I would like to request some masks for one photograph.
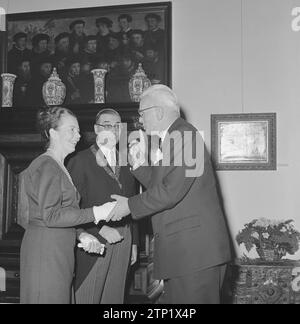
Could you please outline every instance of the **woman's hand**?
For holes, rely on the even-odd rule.
[[[79,239],[80,243],[78,245],[79,248],[83,248],[85,252],[92,253],[100,254],[101,255],[104,253],[105,249],[105,245],[100,243],[98,239],[89,233],[84,232],[80,234]]]
[[[93,207],[93,211],[95,219],[95,224],[97,224],[100,222],[98,221],[102,221],[106,220],[107,216],[109,215],[111,211],[114,207],[116,203],[117,202],[108,202],[100,206],[95,206]]]

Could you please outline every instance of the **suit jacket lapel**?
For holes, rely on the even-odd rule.
[[[169,156],[170,162],[173,154],[174,157],[174,147],[170,146],[171,144],[169,141],[165,142],[166,138],[162,141],[161,146],[161,150],[163,154],[163,156],[161,160],[159,160],[158,165],[161,166],[163,165],[164,154],[166,156],[171,154],[171,156]],[[178,129],[180,125],[181,123],[182,125],[183,120],[180,116],[179,118],[177,118],[169,128],[167,132],[167,136],[169,136],[173,131]]]
[[[177,118],[169,128],[167,132],[168,132],[169,136],[172,132],[172,131],[177,130],[180,124],[182,124],[183,120],[180,116],[179,118]],[[163,143],[162,144],[163,146]]]

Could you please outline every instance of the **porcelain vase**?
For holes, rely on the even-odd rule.
[[[135,73],[131,78],[129,82],[129,91],[131,99],[134,102],[138,102],[140,101],[140,97],[144,90],[151,86],[151,83],[142,67],[142,63],[139,63],[138,67]]]
[[[105,103],[105,78],[107,71],[108,70],[102,69],[94,69],[90,72],[93,74],[94,78],[94,103]]]
[[[56,106],[62,105],[66,96],[66,87],[59,77],[58,72],[57,74],[56,68],[54,68],[52,73],[48,80],[43,84],[42,93],[45,103],[49,106],[57,105]]]

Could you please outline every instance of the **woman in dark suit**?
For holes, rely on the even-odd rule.
[[[92,222],[99,222],[106,214],[103,208],[108,208],[113,203],[108,203],[104,205],[80,210],[78,203],[80,198],[64,165],[64,158],[74,151],[76,145],[80,138],[78,122],[73,113],[66,108],[54,107],[41,111],[38,115],[38,122],[42,136],[47,140],[47,151],[34,160],[25,172],[24,180],[29,206],[29,222],[21,245],[21,303],[48,304],[53,303],[66,304],[71,302],[71,290],[74,268],[74,251],[76,240],[76,225]],[[89,253],[103,253],[104,246],[94,237],[85,233],[81,233],[78,238],[81,246]]]

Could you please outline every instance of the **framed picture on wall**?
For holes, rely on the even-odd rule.
[[[252,114],[217,114],[211,115],[211,151],[216,170],[276,170],[276,113],[254,113]]]
[[[165,2],[156,3],[72,9],[14,14],[8,14],[6,18],[7,37],[5,46],[6,50],[4,71],[17,75],[14,92],[17,96],[14,100],[14,106],[37,106],[44,105],[41,92],[42,85],[49,77],[55,66],[61,80],[66,84],[67,93],[64,104],[68,105],[94,103],[94,81],[91,70],[96,69],[103,69],[107,70],[105,78],[105,103],[129,103],[133,101],[129,89],[129,81],[140,65],[153,85],[159,83],[171,86],[171,2]]]

